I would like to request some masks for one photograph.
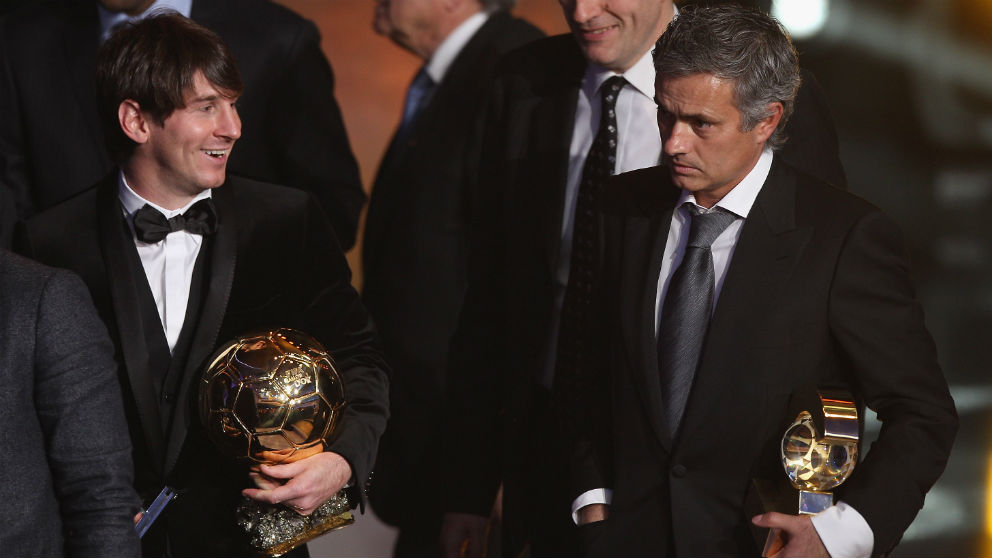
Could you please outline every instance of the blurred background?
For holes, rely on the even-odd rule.
[[[775,14],[792,32],[804,66],[818,77],[831,105],[851,190],[883,208],[901,225],[912,256],[918,291],[961,417],[961,429],[946,472],[928,496],[926,505],[893,556],[992,556],[992,376],[986,351],[992,347],[992,0],[767,0],[748,2]],[[398,120],[406,89],[420,62],[371,30],[374,3],[370,0],[278,0],[317,23],[323,35],[323,46],[337,77],[336,93],[367,188],[370,183]],[[366,515],[353,527],[325,537],[310,546],[313,556],[388,556],[393,533]],[[516,12],[551,34],[567,31],[557,3],[552,0],[519,0]],[[359,286],[361,274],[357,248],[349,254]],[[878,425],[869,422],[869,433]]]

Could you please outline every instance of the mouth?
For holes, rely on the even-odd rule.
[[[204,149],[203,152],[210,157],[218,160],[222,160],[226,158],[230,150],[228,149]]]
[[[593,41],[599,40],[605,37],[607,33],[619,27],[618,25],[608,25],[610,26],[605,26],[587,29],[585,28],[580,28],[579,31],[584,40]]]
[[[668,162],[668,166],[670,170],[673,174],[682,175],[688,175],[698,171],[699,170],[695,167],[687,165],[682,162],[669,159]]]

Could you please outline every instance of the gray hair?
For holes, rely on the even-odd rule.
[[[516,5],[516,0],[479,0],[480,3],[483,9],[488,12],[505,11],[511,10]]]
[[[769,103],[780,102],[783,107],[782,117],[775,131],[766,143],[773,149],[780,149],[786,142],[784,127],[794,108],[794,100],[800,84],[800,78],[797,55],[788,35],[776,19],[759,11],[728,4],[716,5],[692,5],[682,9],[658,41],[653,55],[657,77],[681,77],[697,74],[710,74],[722,79],[733,81],[737,109],[741,112],[741,130],[747,131],[772,114],[768,109]]]

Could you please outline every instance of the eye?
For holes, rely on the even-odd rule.
[[[712,123],[699,118],[694,120],[693,125],[695,127],[698,129],[706,129],[712,126]]]
[[[211,112],[214,110],[214,106],[211,104],[207,104],[200,106],[199,109],[202,112]]]

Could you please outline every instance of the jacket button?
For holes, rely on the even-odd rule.
[[[679,478],[684,477],[687,471],[685,466],[680,464],[676,464],[671,469],[671,473],[674,477]]]

